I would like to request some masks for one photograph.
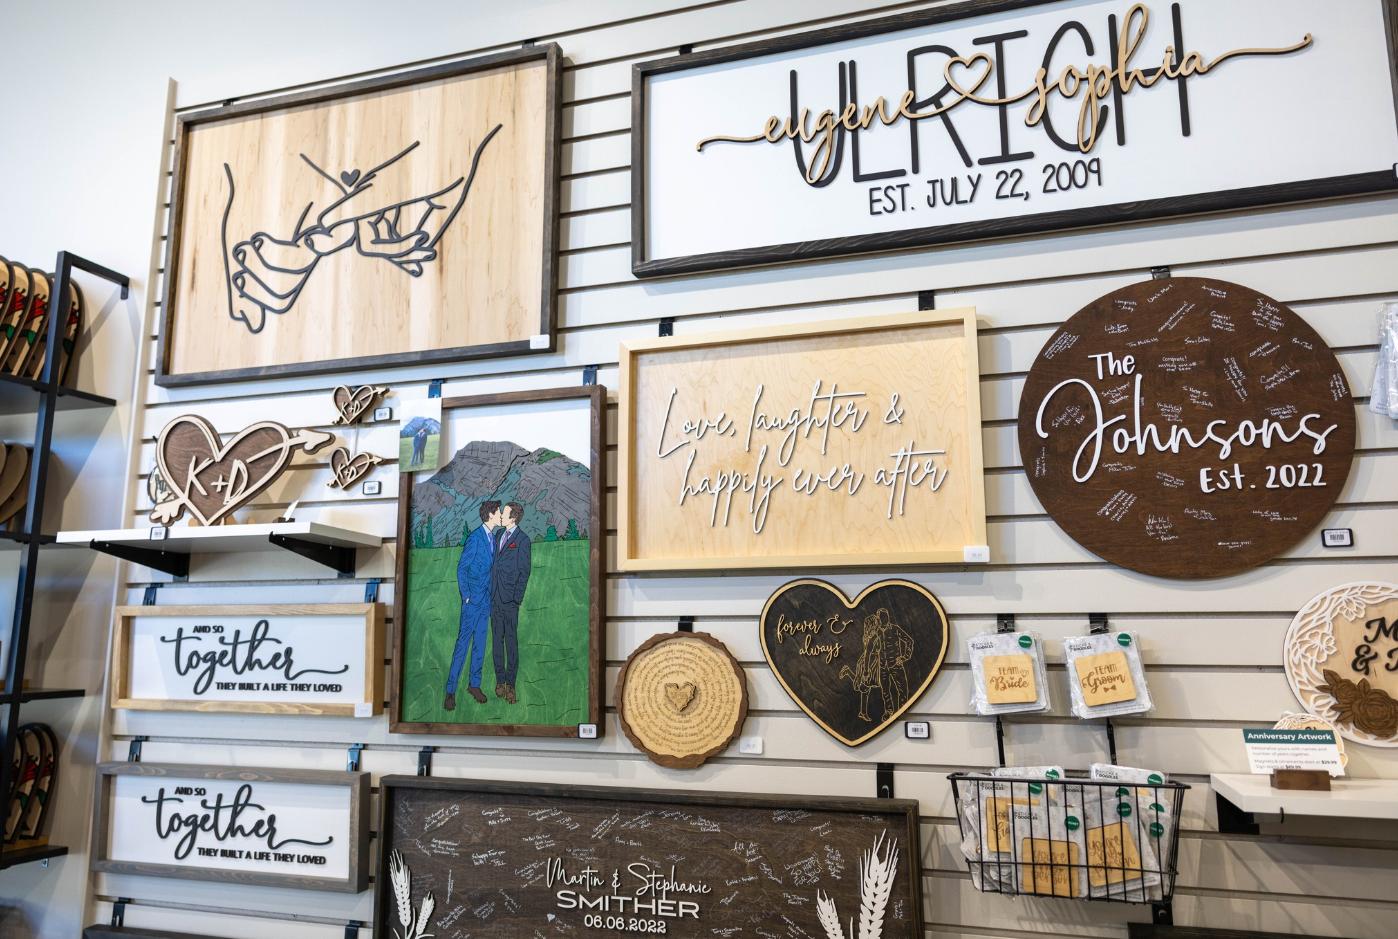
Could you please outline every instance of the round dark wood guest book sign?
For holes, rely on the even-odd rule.
[[[1174,578],[1208,578],[1246,571],[1288,550],[1316,527],[1343,488],[1351,467],[1356,433],[1352,395],[1338,361],[1316,331],[1283,304],[1237,284],[1202,278],[1172,278],[1139,283],[1103,296],[1075,314],[1048,341],[1031,368],[1022,393],[1018,423],[1019,446],[1029,482],[1050,516],[1076,541],[1103,559],[1141,573]]]

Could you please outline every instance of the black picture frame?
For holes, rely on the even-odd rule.
[[[632,274],[640,279],[734,269],[955,244],[1078,229],[1398,191],[1398,165],[1389,170],[1108,205],[1025,216],[720,251],[657,260],[646,258],[646,182],[647,178],[646,87],[650,77],[983,16],[1063,2],[1059,0],[964,0],[944,6],[637,63],[632,68],[631,232]],[[1375,0],[1382,5],[1389,56],[1389,72],[1398,117],[1398,0]]]
[[[537,43],[515,49],[383,76],[194,112],[176,116],[169,218],[166,230],[154,383],[166,387],[182,387],[224,382],[336,373],[357,370],[455,362],[553,352],[556,346],[558,255],[560,234],[563,52],[557,43]],[[533,61],[545,61],[547,68],[547,93],[544,143],[543,248],[539,334],[548,336],[547,347],[537,347],[528,339],[479,345],[198,372],[172,373],[170,369],[174,331],[180,315],[174,307],[185,199],[185,166],[188,133],[201,124],[307,104],[318,104]]]

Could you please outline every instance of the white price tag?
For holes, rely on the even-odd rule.
[[[158,526],[150,529],[149,536],[150,540],[157,541],[161,541],[166,540],[168,533],[168,529],[165,527]]]
[[[592,723],[578,724],[578,736],[582,739],[597,739],[597,725]]]
[[[371,703],[367,702],[357,702],[354,707],[354,718],[368,718],[373,716],[373,707]]]
[[[530,337],[529,343],[532,350],[545,350],[549,348],[550,342],[550,337],[546,334],[535,334]]]

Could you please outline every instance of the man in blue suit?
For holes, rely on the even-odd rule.
[[[455,693],[468,649],[472,652],[468,692],[480,705],[486,703],[486,697],[480,688],[492,594],[492,573],[497,552],[494,529],[502,524],[500,501],[486,501],[479,509],[481,525],[465,539],[458,568],[458,581],[461,599],[459,629],[447,682],[444,709],[452,712],[456,707]]]

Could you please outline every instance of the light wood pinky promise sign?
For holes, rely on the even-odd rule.
[[[988,562],[986,532],[975,310],[962,308],[623,343],[620,352],[620,400],[618,567],[628,571]]]

